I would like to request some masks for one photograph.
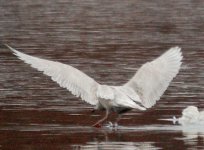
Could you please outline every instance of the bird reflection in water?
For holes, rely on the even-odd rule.
[[[89,142],[87,143],[85,144],[87,145],[76,145],[72,147],[76,150],[82,149],[85,150],[101,150],[99,149],[107,150],[111,149],[120,150],[149,150],[147,149],[155,150],[162,149],[154,146],[152,145],[155,143],[149,142]]]

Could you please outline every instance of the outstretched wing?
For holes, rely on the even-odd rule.
[[[60,86],[67,89],[73,94],[78,97],[80,96],[83,100],[95,106],[98,102],[96,95],[97,86],[99,85],[96,81],[91,78],[84,73],[77,69],[69,65],[66,65],[62,63],[43,59],[31,56],[28,55],[20,52],[7,45],[8,48],[11,49],[18,58],[22,60],[26,63],[31,65],[32,67],[37,69],[38,70],[51,77],[53,81],[57,82]]]
[[[177,47],[173,47],[156,59],[151,62],[148,62],[143,65],[137,72],[130,81],[123,85],[132,88],[140,97],[144,106],[148,108],[152,107],[160,98],[167,88],[172,80],[177,74],[179,71],[180,67],[182,63],[181,61],[183,57],[182,58],[181,48]]]

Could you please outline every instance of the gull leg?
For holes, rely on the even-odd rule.
[[[90,113],[93,113],[97,110],[94,109],[90,111],[92,112]]]
[[[102,123],[107,119],[109,114],[109,110],[106,109],[106,113],[104,117],[95,123],[93,126],[94,127],[100,128],[101,127],[101,123]]]
[[[123,115],[119,114],[118,115],[115,121],[114,126],[114,127],[118,127],[118,123],[122,116]]]

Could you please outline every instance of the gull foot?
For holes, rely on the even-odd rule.
[[[105,127],[111,128],[115,130],[117,130],[119,126],[118,123],[107,122],[109,123],[105,124]]]
[[[110,127],[113,127],[113,123],[112,122],[108,122],[108,124],[106,124]]]
[[[119,124],[115,123],[110,122],[105,126],[107,127],[114,131],[117,131],[119,126],[117,125]]]
[[[118,123],[114,123],[114,127],[117,128],[118,128],[119,124],[118,126]]]
[[[103,126],[100,124],[95,124],[91,126],[98,128],[101,128]]]
[[[112,122],[106,122],[108,123],[104,124],[104,127],[113,128],[114,126]]]

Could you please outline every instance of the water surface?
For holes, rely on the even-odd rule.
[[[95,129],[90,126],[103,116],[103,112],[91,113],[92,107],[84,102],[73,96],[67,91],[61,88],[48,77],[37,71],[16,58],[3,44],[0,48],[0,149],[68,149],[192,149],[196,148],[204,149],[204,131],[199,127],[182,128],[169,122],[157,120],[163,118],[170,118],[174,115],[178,117],[183,109],[191,104],[197,106],[200,110],[204,109],[204,1],[176,0],[165,1],[157,0],[152,2],[143,0],[113,1],[71,0],[67,1],[63,0],[36,1],[26,0],[0,0],[0,42],[8,44],[25,53],[36,56],[72,65],[88,74],[101,84],[120,85],[128,81],[142,64],[155,58],[172,46],[181,46],[184,57],[183,64],[180,72],[158,103],[152,108],[145,112],[131,111],[124,115],[118,130],[106,129]],[[111,118],[116,117],[112,113]]]

